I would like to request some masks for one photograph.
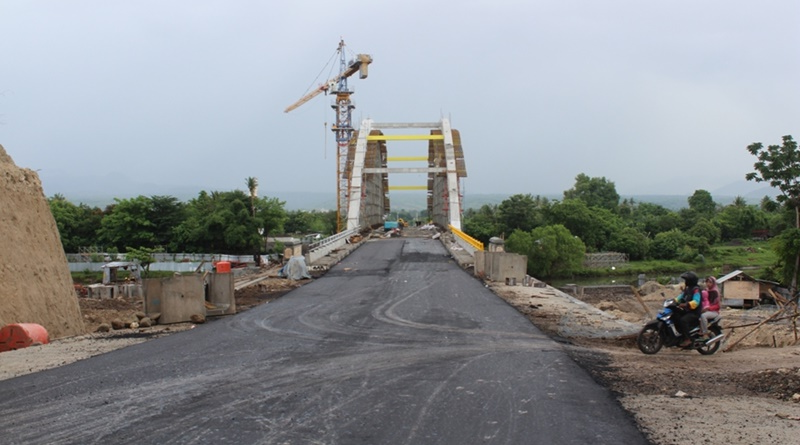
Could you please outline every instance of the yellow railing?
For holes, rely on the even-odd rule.
[[[483,243],[475,239],[462,231],[451,225],[449,225],[449,229],[453,232],[453,234],[457,236],[465,241],[477,250],[484,250],[484,246]]]
[[[432,134],[412,135],[407,134],[405,135],[368,135],[367,138],[368,141],[382,141],[405,140],[443,140],[445,135],[430,135]]]

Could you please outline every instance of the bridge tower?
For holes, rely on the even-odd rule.
[[[365,119],[351,141],[345,173],[348,184],[347,229],[383,224],[383,215],[389,212],[388,191],[393,188],[389,184],[389,174],[423,173],[428,175],[427,185],[418,187],[427,190],[428,200],[428,212],[434,222],[445,227],[452,226],[460,230],[462,209],[460,179],[467,176],[459,132],[451,128],[448,119],[430,123],[376,123],[369,119]],[[386,141],[408,141],[412,140],[428,140],[428,149],[427,162],[428,166],[423,168],[389,168]],[[427,129],[430,134],[384,134],[384,130]]]

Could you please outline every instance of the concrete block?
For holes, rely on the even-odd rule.
[[[146,314],[160,313],[159,324],[166,324],[190,321],[192,316],[198,314],[205,315],[206,311],[205,305],[204,282],[202,275],[185,275],[161,279],[150,279],[144,280],[145,297],[144,302],[144,310]]]

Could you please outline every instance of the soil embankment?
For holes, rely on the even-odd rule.
[[[3,286],[0,296],[0,327],[13,323],[36,323],[46,327],[51,339],[82,334],[84,330],[82,318],[56,224],[51,212],[38,176],[33,170],[16,167],[12,159],[0,144],[0,282]]]

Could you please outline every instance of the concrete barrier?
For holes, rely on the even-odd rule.
[[[346,244],[348,239],[352,236],[360,233],[360,229],[356,228],[341,232],[314,243],[309,246],[309,250],[305,257],[306,264],[310,266],[313,265],[321,259],[327,256],[333,251],[341,248]]]

